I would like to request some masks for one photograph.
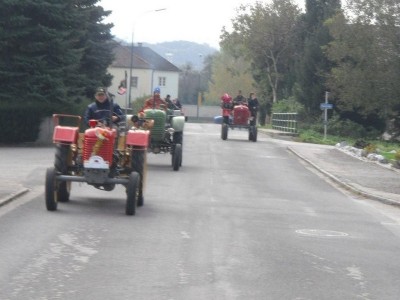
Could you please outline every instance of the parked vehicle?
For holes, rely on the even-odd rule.
[[[168,109],[166,110],[154,108],[152,109],[145,109],[143,112],[143,116],[140,120],[137,116],[132,116],[132,122],[141,129],[144,123],[148,125],[144,128],[150,129],[150,136],[149,143],[147,148],[148,152],[156,154],[165,153],[171,153],[171,164],[174,171],[178,171],[182,164],[183,146],[183,132],[186,119],[180,109]],[[150,127],[148,121],[152,121]]]
[[[138,206],[142,206],[144,202],[143,192],[146,168],[146,152],[149,141],[149,131],[141,129],[131,129],[127,130],[122,126],[114,129],[106,120],[90,120],[90,127],[80,134],[81,116],[54,114],[53,119],[55,124],[53,138],[55,146],[55,157],[54,166],[47,169],[45,184],[45,198],[47,211],[56,211],[58,202],[69,202],[71,187],[71,182],[84,182],[98,189],[106,191],[112,191],[117,183],[125,186],[127,195],[125,211],[126,215],[134,215]]]

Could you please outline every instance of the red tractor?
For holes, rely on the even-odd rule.
[[[106,191],[112,191],[117,183],[126,186],[127,199],[125,211],[127,215],[134,215],[138,206],[142,206],[144,201],[143,192],[145,173],[145,167],[147,147],[149,143],[149,130],[138,129],[113,128],[105,125],[97,120],[90,120],[89,124],[90,128],[86,129],[83,134],[79,132],[81,117],[72,115],[53,114],[54,125],[53,142],[55,146],[55,156],[54,167],[47,168],[45,184],[45,198],[47,211],[56,211],[58,202],[69,202],[71,182],[84,182],[98,189]]]
[[[249,109],[247,105],[242,104],[236,105],[233,104],[232,99],[228,94],[224,94],[221,98],[222,117],[221,136],[222,140],[226,140],[228,137],[228,128],[234,129],[236,128],[243,129],[241,128],[248,129],[248,140],[255,142],[257,141],[257,132],[256,121],[251,114]]]

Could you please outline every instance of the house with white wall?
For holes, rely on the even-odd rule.
[[[160,87],[161,93],[161,97],[165,98],[167,94],[171,95],[171,100],[178,97],[180,69],[148,47],[142,46],[142,43],[135,46],[129,46],[118,44],[114,49],[114,53],[115,59],[107,71],[113,76],[112,85],[108,88],[111,93],[115,94],[115,101],[122,107],[128,107],[136,98],[151,95],[155,87]],[[126,82],[125,86],[127,89],[125,94],[121,95],[117,93],[120,85]]]

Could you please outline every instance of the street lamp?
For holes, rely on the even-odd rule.
[[[132,27],[131,49],[130,58],[129,83],[128,102],[128,108],[131,108],[132,99],[131,98],[131,86],[133,66],[134,46],[134,36],[135,22]],[[160,8],[162,9],[158,9],[150,10],[146,11],[140,14],[137,18],[138,19],[148,13],[154,12],[158,12],[166,10],[166,8]]]

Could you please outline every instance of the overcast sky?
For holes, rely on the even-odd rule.
[[[190,41],[203,44],[205,43],[215,48],[219,49],[219,37],[223,26],[230,30],[231,21],[236,15],[236,9],[242,4],[255,4],[258,0],[204,0],[200,1],[186,0],[102,0],[97,3],[106,10],[112,11],[111,16],[106,19],[106,23],[113,23],[112,35],[127,41],[132,41],[132,35],[135,43],[139,42],[156,43],[181,40]],[[296,0],[300,7],[304,6],[304,0]],[[166,9],[162,11],[154,12],[158,9]]]

